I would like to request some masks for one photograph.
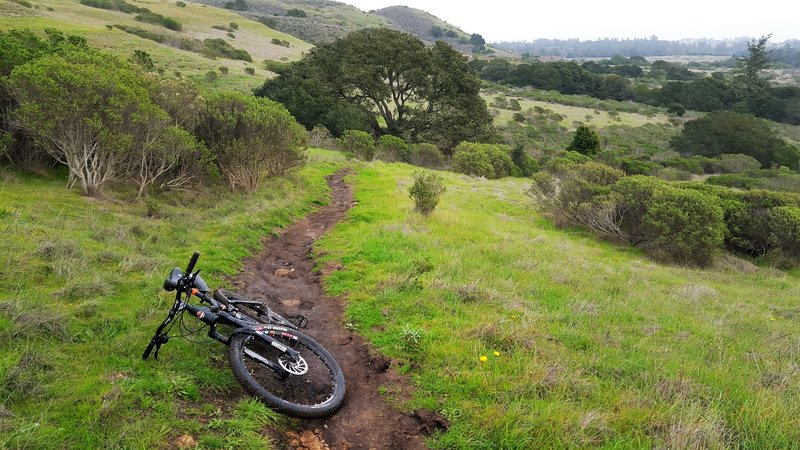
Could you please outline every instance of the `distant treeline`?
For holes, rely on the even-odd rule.
[[[626,58],[617,56],[608,61],[578,63],[565,61],[512,64],[503,59],[470,61],[468,65],[479,74],[483,80],[516,87],[531,87],[536,89],[557,91],[563,94],[583,94],[602,99],[625,101],[630,100],[647,105],[667,107],[672,112],[683,114],[686,108],[701,111],[730,110],[749,113],[779,122],[800,124],[800,86],[773,86],[757,77],[754,81],[758,86],[748,86],[741,76],[725,77],[720,73],[707,77],[690,71],[681,64],[659,61],[643,67],[641,57]],[[659,87],[648,87],[646,83],[634,85],[630,79],[649,77],[663,82]]]
[[[582,41],[578,39],[560,40],[556,39],[539,39],[529,42],[520,41],[492,43],[494,48],[531,56],[546,56],[570,58],[589,58],[610,57],[617,55],[628,57],[637,56],[702,55],[733,56],[746,56],[748,38],[739,38],[727,40],[716,40],[706,39],[671,41],[648,38],[640,39],[605,39],[590,41]],[[788,40],[771,46],[771,59],[788,67],[800,67],[800,40]]]
[[[746,54],[748,38],[740,38],[725,40],[702,39],[692,40],[666,41],[653,37],[647,38],[621,39],[613,38],[585,41],[577,39],[537,39],[529,42],[523,41],[491,43],[493,47],[522,54],[527,53],[533,56],[554,56],[571,58],[590,57],[610,57],[618,54],[624,56],[660,56],[693,54],[729,56],[737,54]]]

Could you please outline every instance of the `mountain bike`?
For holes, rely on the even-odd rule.
[[[265,305],[233,292],[219,289],[210,294],[211,290],[199,274],[200,270],[193,272],[200,253],[195,251],[185,271],[177,267],[172,270],[162,286],[169,292],[176,291],[176,297],[167,317],[158,328],[143,354],[143,359],[147,359],[153,350],[155,360],[162,345],[178,335],[169,334],[175,323],[181,323],[180,329],[188,330],[183,318],[186,311],[209,328],[207,336],[228,346],[228,359],[236,381],[249,393],[259,398],[276,411],[299,418],[317,418],[332,414],[343,405],[345,390],[344,374],[333,356],[317,342],[298,331],[309,323],[304,316],[293,317],[293,322],[276,313]],[[194,296],[199,300],[199,304],[189,303]],[[227,330],[227,334],[221,333],[217,327]]]

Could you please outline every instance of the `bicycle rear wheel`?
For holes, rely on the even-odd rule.
[[[228,352],[229,359],[235,378],[249,393],[260,398],[273,409],[291,416],[302,418],[316,418],[330,415],[340,408],[344,401],[345,389],[344,375],[340,367],[331,354],[315,341],[301,333],[269,328],[263,331],[282,344],[299,352],[301,359],[293,363],[284,353],[252,336],[240,333],[232,337]],[[278,364],[291,374],[285,379],[281,379],[277,373],[258,360],[263,358]]]

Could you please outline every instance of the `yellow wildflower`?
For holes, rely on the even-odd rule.
[[[481,355],[480,358],[479,358],[481,362],[486,362],[488,360],[487,356],[483,355]]]
[[[500,352],[499,351],[495,351],[493,352],[494,356],[498,357],[500,356]]]

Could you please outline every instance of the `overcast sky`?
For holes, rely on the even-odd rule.
[[[401,4],[424,10],[470,33],[480,33],[489,42],[508,40],[531,40],[537,38],[577,38],[588,40],[606,37],[627,38],[657,36],[662,39],[674,40],[684,38],[729,38],[743,36],[756,37],[773,32],[772,43],[790,39],[800,39],[800,0],[762,0],[757,2],[737,0],[677,0],[659,1],[626,0],[616,1],[581,0],[529,1],[493,0],[471,1],[459,0],[343,0],[365,11]]]

